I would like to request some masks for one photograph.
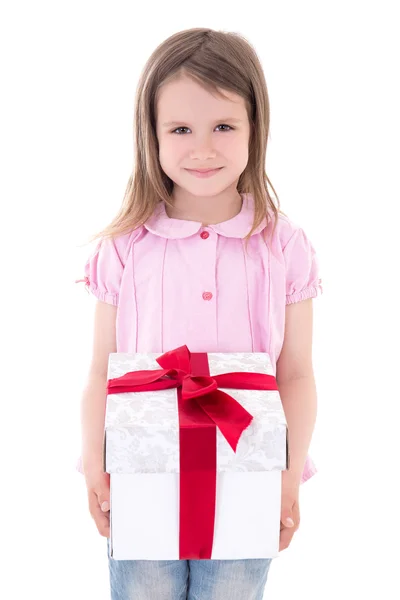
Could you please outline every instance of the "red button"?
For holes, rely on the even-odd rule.
[[[211,300],[213,296],[211,292],[204,292],[202,295],[203,299],[206,300]]]
[[[203,239],[207,239],[209,237],[209,233],[207,231],[203,231],[200,235],[201,238]]]

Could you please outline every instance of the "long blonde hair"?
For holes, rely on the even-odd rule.
[[[109,225],[90,239],[113,237],[124,234],[144,224],[161,201],[169,204],[174,183],[162,170],[159,160],[159,148],[156,133],[156,111],[158,94],[161,86],[184,75],[190,77],[212,94],[225,97],[220,89],[233,92],[244,98],[251,127],[248,164],[238,180],[237,193],[250,193],[254,199],[254,222],[247,239],[264,218],[270,223],[269,213],[272,212],[274,221],[273,234],[278,220],[278,213],[285,214],[280,209],[279,199],[265,171],[265,163],[270,121],[270,110],[268,93],[262,66],[251,44],[239,33],[218,31],[206,28],[194,28],[174,33],[156,48],[144,66],[138,84],[135,99],[134,128],[134,168],[129,178],[121,208]],[[268,183],[275,194],[277,207],[268,190]]]

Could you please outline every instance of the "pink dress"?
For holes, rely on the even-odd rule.
[[[285,305],[316,296],[322,290],[315,250],[303,230],[284,215],[280,215],[273,241],[266,243],[262,234],[266,221],[262,223],[252,235],[246,250],[244,238],[249,231],[253,221],[253,200],[251,194],[242,194],[243,204],[239,214],[225,222],[204,226],[199,222],[171,218],[167,215],[164,204],[160,203],[150,219],[142,226],[113,240],[101,240],[86,263],[84,281],[93,294],[100,300],[117,306],[116,329],[117,352],[163,352],[185,344],[194,352],[268,352],[276,375],[276,363],[283,345],[285,316]],[[307,481],[318,470],[308,455],[300,483]],[[76,468],[82,473],[81,459]],[[272,230],[273,222],[267,227]]]

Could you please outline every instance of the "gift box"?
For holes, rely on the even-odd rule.
[[[110,556],[117,560],[232,559],[277,557],[279,549],[282,471],[289,468],[288,427],[268,353],[191,353],[185,345],[162,355],[151,353],[111,353],[109,357],[103,457],[104,471],[110,474]]]

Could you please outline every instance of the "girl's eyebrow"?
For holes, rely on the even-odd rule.
[[[239,123],[243,121],[240,119],[229,117],[225,117],[227,118],[222,118],[215,121],[217,123],[223,123],[227,121]],[[186,121],[182,119],[181,121],[174,121],[166,122],[161,125],[164,127],[168,127],[181,124],[181,123],[186,122]]]

